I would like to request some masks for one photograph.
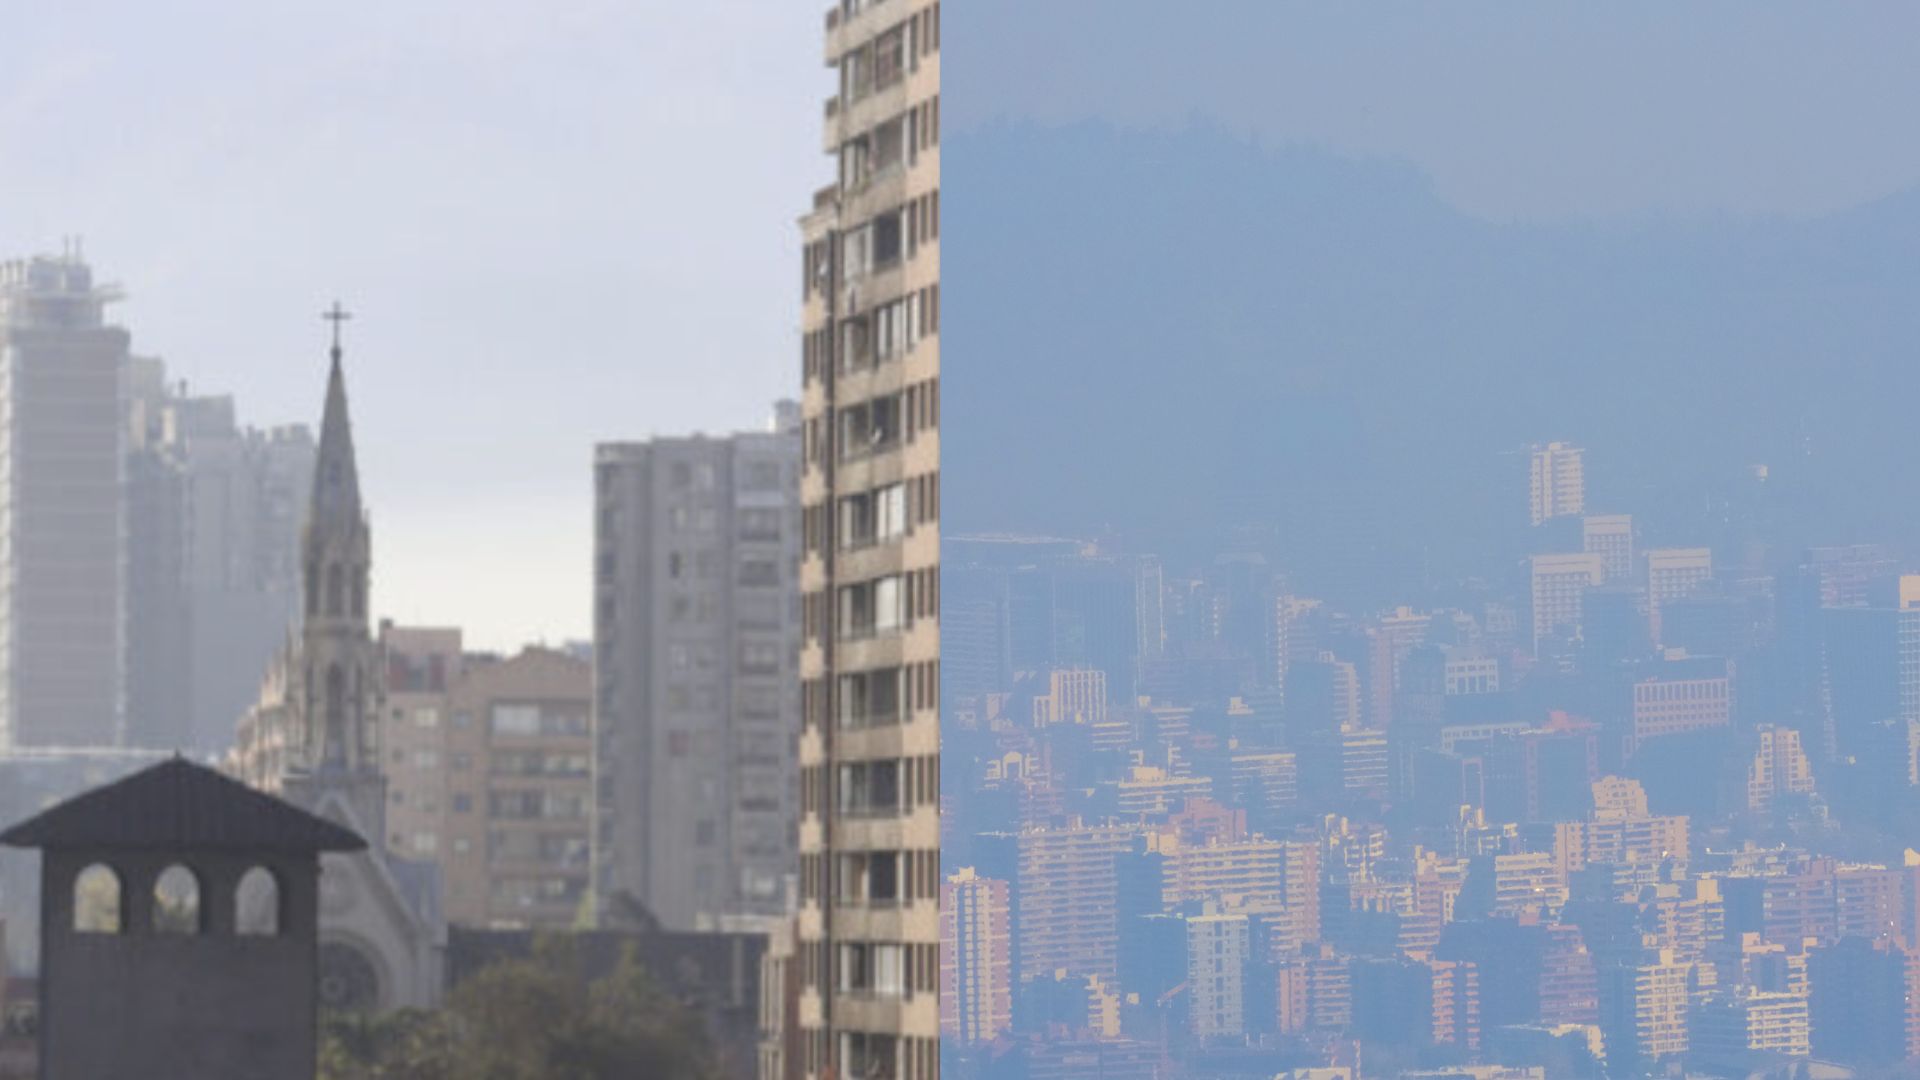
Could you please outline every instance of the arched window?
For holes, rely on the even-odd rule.
[[[193,871],[181,864],[170,865],[156,878],[154,888],[153,929],[158,933],[197,934],[201,931],[200,883]]]
[[[342,567],[335,562],[328,567],[327,576],[327,614],[331,616],[339,616],[345,613],[345,582]]]
[[[338,664],[327,667],[323,704],[323,729],[324,735],[323,762],[341,764],[347,760],[346,682],[344,673]]]
[[[120,876],[109,866],[97,863],[84,868],[75,878],[73,889],[73,930],[79,933],[117,934],[123,930],[123,902]]]
[[[367,581],[366,568],[362,567],[356,569],[353,582],[351,615],[357,618],[365,617],[366,611]]]
[[[320,571],[318,562],[309,562],[306,567],[305,576],[305,612],[308,616],[319,614],[320,588]]]
[[[242,876],[236,888],[235,899],[236,920],[235,931],[240,936],[276,936],[280,933],[281,893],[278,879],[272,871],[263,866],[254,866]]]

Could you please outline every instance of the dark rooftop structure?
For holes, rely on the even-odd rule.
[[[367,845],[360,835],[202,766],[176,757],[64,802],[0,834],[0,844],[42,849],[41,901],[40,1060],[43,1077],[194,1077],[198,1080],[310,1080],[316,1067],[319,988],[318,889],[321,853],[360,851]]]
[[[58,805],[0,834],[0,845],[33,848],[55,848],[81,845],[105,849],[176,849],[308,852],[364,850],[366,841],[353,832],[247,786],[215,770],[176,757]]]

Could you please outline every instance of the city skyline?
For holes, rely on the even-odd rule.
[[[461,624],[475,644],[500,649],[590,637],[590,585],[574,570],[590,561],[593,441],[758,429],[768,407],[795,383],[789,345],[799,325],[793,179],[827,176],[813,133],[827,82],[816,51],[792,44],[818,36],[819,15],[808,5],[742,0],[648,10],[588,0],[545,8],[411,1],[347,18],[204,2],[166,11],[124,6],[109,20],[80,9],[42,9],[10,33],[24,61],[0,78],[0,195],[10,210],[0,229],[4,257],[60,252],[63,236],[80,235],[99,276],[127,290],[109,316],[131,332],[134,354],[159,357],[199,392],[229,393],[260,424],[303,419],[320,384],[311,365],[327,341],[318,313],[337,297],[356,313],[347,341],[364,398],[364,453],[381,464],[366,493],[381,526],[376,606],[399,622]],[[684,204],[716,207],[703,216],[660,212]],[[574,418],[565,428],[537,421],[561,413]],[[184,32],[211,19],[223,33]]]

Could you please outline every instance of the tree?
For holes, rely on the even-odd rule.
[[[377,1018],[359,1015],[330,1017],[323,1032],[319,1074],[322,1080],[637,1080],[716,1080],[720,1075],[701,1023],[651,979],[629,946],[611,972],[589,981],[570,939],[554,937],[537,940],[530,956],[496,963],[455,989],[443,1009],[431,1012],[404,1011]]]

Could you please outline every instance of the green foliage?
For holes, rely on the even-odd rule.
[[[319,1066],[320,1080],[640,1080],[715,1080],[719,1075],[700,1023],[652,981],[629,947],[613,971],[596,980],[586,980],[570,940],[553,936],[536,941],[531,957],[497,963],[455,989],[444,1008],[433,1012],[405,1011],[377,1017],[356,1015],[329,1017],[324,1026]]]

